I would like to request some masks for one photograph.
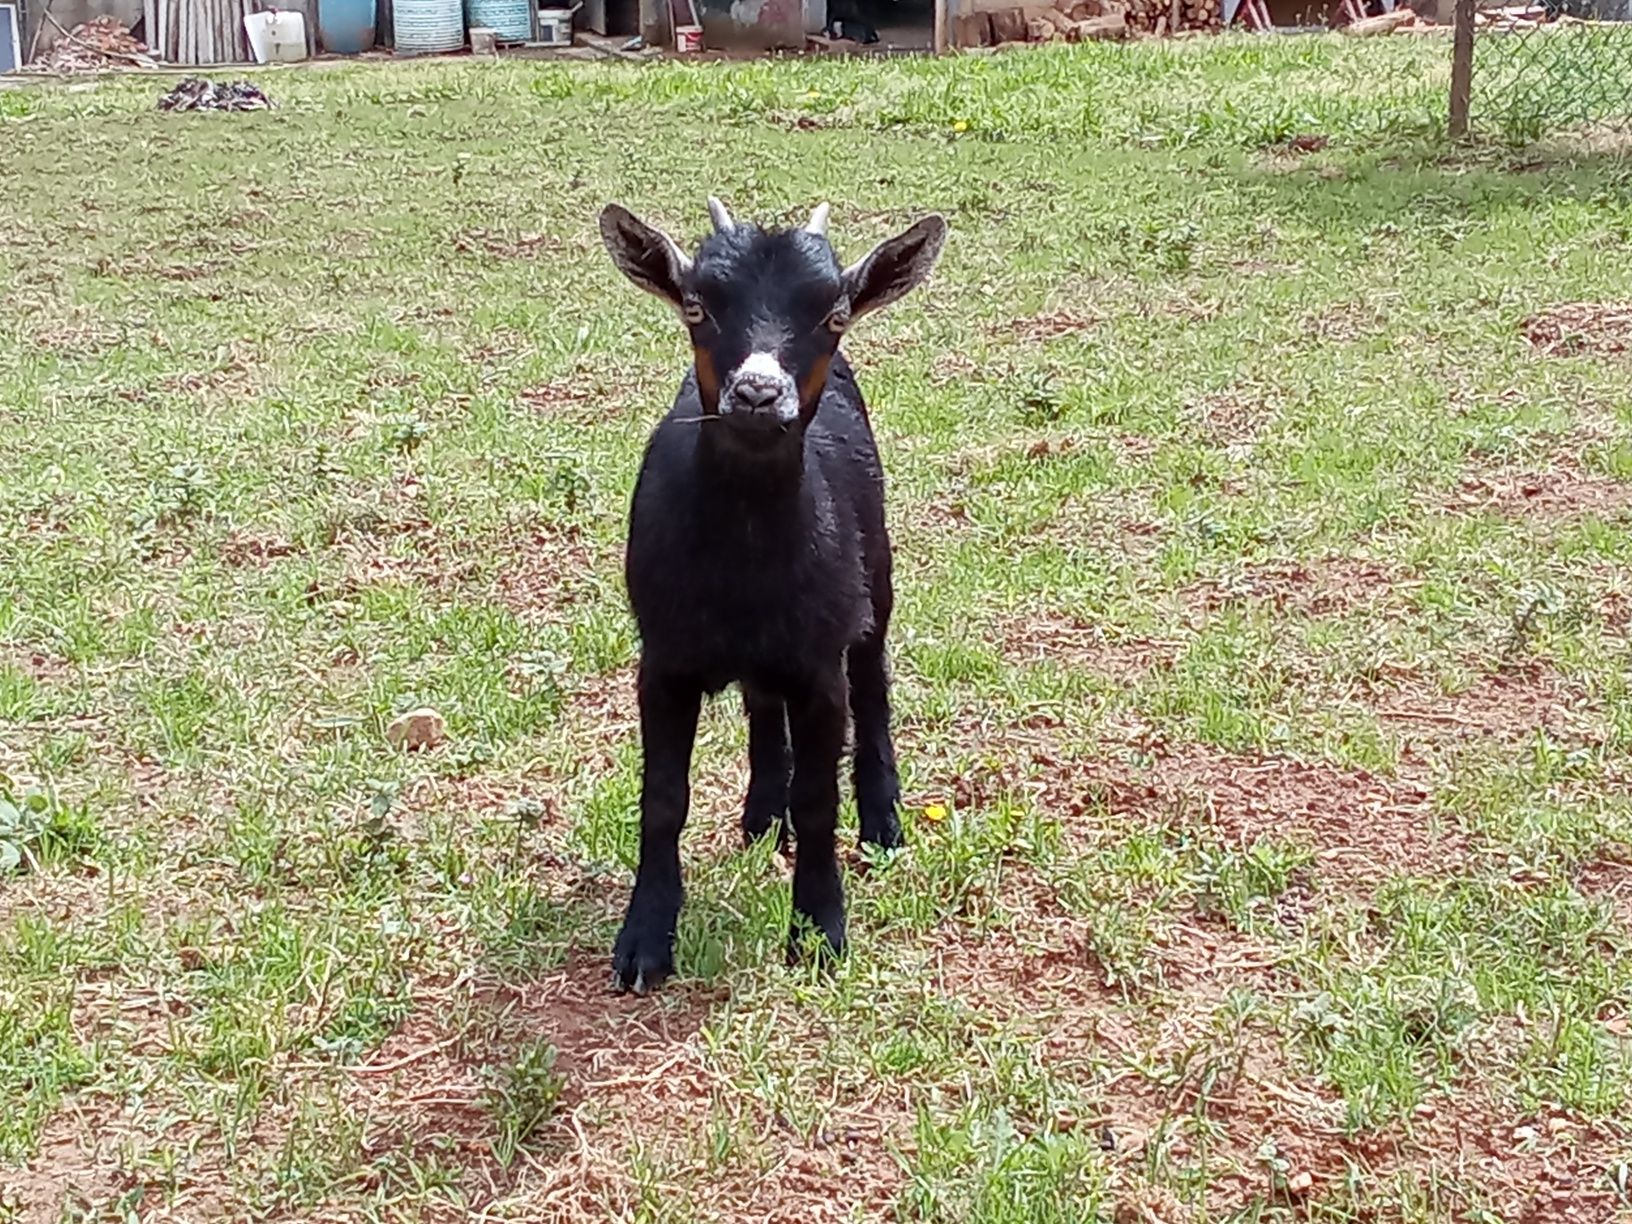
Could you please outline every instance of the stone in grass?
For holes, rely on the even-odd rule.
[[[423,707],[400,715],[389,724],[386,731],[387,740],[393,748],[405,751],[417,751],[435,748],[446,740],[446,723],[442,715],[432,708]]]

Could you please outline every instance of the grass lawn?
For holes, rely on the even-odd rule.
[[[644,67],[452,62],[259,73],[280,109],[253,115],[160,114],[151,78],[0,91],[0,1094],[0,1220],[943,1221],[952,1224],[1611,1220],[1627,1206],[1632,1147],[1632,162],[1600,151],[1438,149],[1448,44],[1404,36],[1045,49],[987,58]],[[746,732],[733,699],[710,707],[700,733],[677,981],[650,999],[612,995],[608,959],[637,851],[634,642],[620,584],[625,509],[645,435],[670,398],[687,350],[675,320],[618,278],[597,243],[594,215],[609,197],[690,236],[712,190],[742,216],[790,222],[830,198],[836,243],[850,257],[932,208],[954,228],[932,284],[852,338],[890,478],[899,599],[894,654],[910,849],[885,865],[847,851],[853,954],[833,975],[782,966],[789,872],[771,849],[738,846]],[[450,741],[429,753],[392,752],[386,722],[420,704],[446,715]],[[1299,132],[1331,137],[1313,154],[1277,144]]]

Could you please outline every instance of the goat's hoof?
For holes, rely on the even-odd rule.
[[[630,931],[626,928],[619,938],[613,957],[613,987],[616,992],[622,994],[631,990],[638,995],[644,995],[658,988],[674,971],[672,950],[666,938],[653,939]]]
[[[898,819],[892,817],[887,823],[863,828],[859,840],[863,846],[868,846],[887,851],[899,849],[905,845],[905,839]]]
[[[631,982],[622,972],[614,971],[612,982],[613,990],[620,995],[628,993],[632,990],[635,995],[644,996],[661,985],[661,977],[649,981],[644,971],[637,970]]]
[[[787,810],[783,809],[766,813],[748,812],[744,814],[742,825],[745,846],[752,846],[775,831],[778,851],[784,854],[788,853],[791,837],[791,824]]]
[[[859,839],[862,844],[885,850],[893,850],[905,845],[898,805],[893,799],[880,804],[865,803],[861,805]]]
[[[808,958],[820,965],[831,965],[844,956],[847,946],[845,917],[841,908],[835,913],[820,918],[796,912],[789,934],[787,949],[787,964],[792,965]]]

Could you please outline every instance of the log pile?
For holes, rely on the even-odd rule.
[[[1587,22],[1541,5],[1507,5],[1498,7],[1477,9],[1474,18],[1476,28],[1488,28],[1510,30],[1530,29],[1545,25],[1583,25],[1587,24],[1626,27],[1625,23],[1613,22]]]
[[[112,16],[100,16],[67,30],[58,25],[59,36],[46,52],[29,65],[31,71],[62,73],[93,72],[113,68],[156,67],[156,61],[147,54],[147,47],[135,38],[125,26]]]
[[[1219,32],[1223,27],[1223,11],[1222,0],[1179,0],[1178,4],[1165,0],[1133,0],[1129,20],[1136,32],[1160,37],[1188,30],[1203,32]]]
[[[1362,18],[1352,21],[1341,27],[1342,33],[1352,37],[1372,37],[1391,34],[1399,30],[1417,25],[1417,15],[1410,8],[1399,8],[1391,13]]]
[[[1223,28],[1223,0],[1055,0],[1049,8],[1015,7],[960,15],[957,19],[956,42],[962,47],[988,47],[1061,41],[1080,42],[1175,34],[1185,31],[1216,32]]]
[[[1122,0],[1056,0],[1052,6],[1044,8],[1013,7],[987,12],[965,13],[957,18],[957,44],[964,47],[988,47],[1059,41],[1077,42],[1126,38],[1129,34],[1128,5]]]

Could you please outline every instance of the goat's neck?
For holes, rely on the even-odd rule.
[[[703,478],[711,488],[727,489],[759,499],[769,499],[776,501],[797,499],[803,482],[804,458],[802,439],[789,439],[786,444],[764,453],[749,453],[705,427],[698,447],[698,460]],[[724,425],[713,425],[714,430],[723,430]]]

